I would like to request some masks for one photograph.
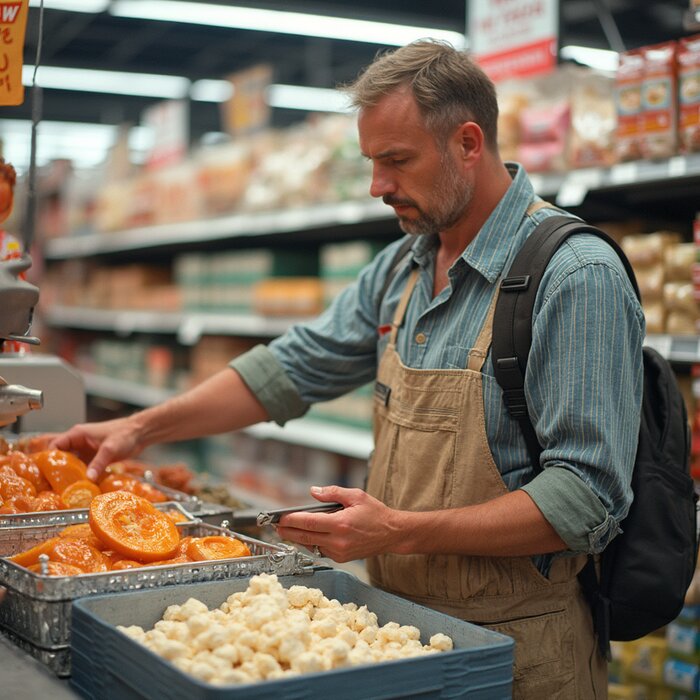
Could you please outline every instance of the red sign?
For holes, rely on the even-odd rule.
[[[479,64],[494,81],[549,73],[555,68],[557,61],[558,35],[558,0],[469,0],[469,35],[471,51]]]

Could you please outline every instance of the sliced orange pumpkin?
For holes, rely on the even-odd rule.
[[[4,500],[8,500],[16,496],[36,496],[36,490],[33,484],[29,481],[16,475],[2,474],[0,477],[0,495]]]
[[[113,491],[94,497],[90,505],[89,521],[95,535],[109,547],[129,558],[144,562],[158,561],[174,556],[178,548],[180,537],[176,525],[168,515],[159,511],[147,500],[127,491]]]
[[[251,554],[249,548],[242,542],[234,538],[218,535],[213,536],[199,537],[192,538],[187,547],[187,556],[193,561],[212,560],[234,558],[248,556]]]
[[[109,570],[109,560],[97,549],[89,544],[86,540],[69,538],[64,538],[58,537],[53,543],[46,552],[51,561],[62,562],[76,566],[88,573],[95,573]]]
[[[37,511],[43,511],[62,510],[66,508],[65,504],[62,500],[60,494],[50,491],[42,491],[37,494],[35,506]]]
[[[88,508],[93,498],[101,493],[100,488],[92,481],[86,479],[82,479],[72,483],[61,492],[61,498],[68,508]]]
[[[53,489],[60,494],[71,484],[79,480],[86,479],[87,468],[84,462],[71,453],[54,449],[36,453],[32,456],[36,464]]]
[[[120,559],[114,562],[111,567],[111,570],[116,571],[137,568],[144,566],[144,564],[140,562],[134,560],[126,559]]]
[[[78,567],[68,563],[52,561],[49,561],[45,563],[47,567],[46,571],[48,576],[71,576],[86,573]],[[26,567],[31,571],[42,575],[42,565],[38,563]]]
[[[49,483],[43,475],[34,461],[30,456],[18,451],[7,453],[3,459],[3,464],[8,466],[19,476],[31,482],[34,486],[37,492],[50,489]]]
[[[55,537],[40,543],[29,549],[9,557],[9,560],[21,566],[28,567],[38,562],[40,554],[47,554],[48,552],[55,542],[61,538]]]

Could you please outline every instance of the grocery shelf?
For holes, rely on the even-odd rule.
[[[561,207],[576,207],[582,204],[589,192],[600,191],[623,188],[636,188],[657,183],[667,188],[677,182],[700,178],[700,152],[695,154],[679,155],[658,161],[642,160],[616,164],[608,168],[598,167],[574,170],[559,174],[531,174],[530,178],[536,191],[541,195],[548,198]]]
[[[149,226],[107,233],[96,233],[58,238],[47,241],[44,248],[44,256],[48,261],[178,246],[190,246],[245,237],[263,239],[287,233],[317,231],[321,240],[328,240],[328,229],[396,219],[393,210],[380,200],[364,200],[329,203],[269,212],[244,213],[215,218]],[[531,179],[537,193],[562,207],[579,207],[590,192],[638,188],[659,183],[665,190],[677,183],[700,178],[700,154],[696,153],[655,161],[644,160],[617,164],[608,168],[600,167],[580,169],[561,173],[531,174]]]
[[[644,344],[653,348],[660,354],[671,362],[684,363],[700,363],[700,336],[693,335],[681,336],[662,334],[650,334],[646,336]]]
[[[204,335],[224,335],[266,337],[275,337],[285,332],[295,323],[306,319],[298,317],[266,317],[250,313],[173,312],[101,309],[95,308],[55,305],[42,311],[44,322],[55,327],[111,331],[123,336],[137,332],[150,333],[176,334],[181,343],[189,345],[195,343]]]
[[[242,431],[259,439],[271,439],[327,451],[359,459],[367,459],[373,447],[373,438],[370,431],[309,418],[301,418],[288,422],[283,428],[273,423],[263,423],[247,428]],[[171,390],[148,387],[140,383],[121,380],[85,372],[82,372],[87,394],[115,400],[139,407],[148,407],[162,402],[176,394]]]
[[[266,237],[279,234],[319,229],[325,239],[329,227],[352,225],[368,221],[394,218],[393,210],[380,200],[367,200],[330,203],[306,207],[292,208],[281,211],[239,214],[216,218],[150,226],[107,233],[97,233],[52,239],[45,243],[44,255],[47,260],[55,260],[187,244],[204,243],[241,237]]]

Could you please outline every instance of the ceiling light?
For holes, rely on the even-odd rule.
[[[40,66],[37,75],[37,83],[44,88],[131,95],[170,99],[182,98],[186,96],[191,82],[183,77],[140,73],[131,73],[46,66]],[[22,79],[25,86],[32,85],[33,66],[24,65]]]
[[[43,0],[43,4],[44,8],[87,13],[97,13],[105,11],[109,4],[109,0]],[[29,7],[34,7],[38,8],[42,5],[41,0],[30,0]]]
[[[603,71],[614,72],[618,69],[619,55],[616,51],[579,46],[571,46],[563,46],[560,51],[560,56],[565,59],[573,60],[581,64]]]
[[[338,90],[278,84],[269,85],[266,97],[267,102],[271,107],[326,112],[348,112],[350,108],[347,96]]]
[[[164,21],[272,32],[279,33],[329,38],[387,45],[401,46],[421,38],[433,38],[447,41],[457,48],[466,47],[466,37],[458,32],[433,28],[384,23],[380,22],[293,12],[168,0],[113,0],[109,7],[110,13],[117,16],[149,20]]]
[[[117,138],[119,127],[114,125],[55,121],[42,121],[38,124],[37,153],[37,164],[40,166],[57,159],[70,159],[76,167],[92,167],[104,162],[105,156]],[[0,137],[4,159],[13,164],[20,174],[28,168],[31,142],[31,120],[3,119],[0,123]],[[129,131],[129,145],[135,161],[151,147],[153,139],[149,129],[145,127],[132,127]]]

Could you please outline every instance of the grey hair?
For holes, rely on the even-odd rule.
[[[351,106],[358,110],[374,106],[385,96],[403,87],[410,89],[427,127],[437,139],[444,142],[457,126],[466,121],[472,121],[478,124],[483,131],[487,145],[494,151],[497,147],[497,131],[498,109],[495,86],[467,52],[457,50],[447,43],[434,40],[419,40],[393,51],[379,54],[355,81],[343,87],[349,97]]]

